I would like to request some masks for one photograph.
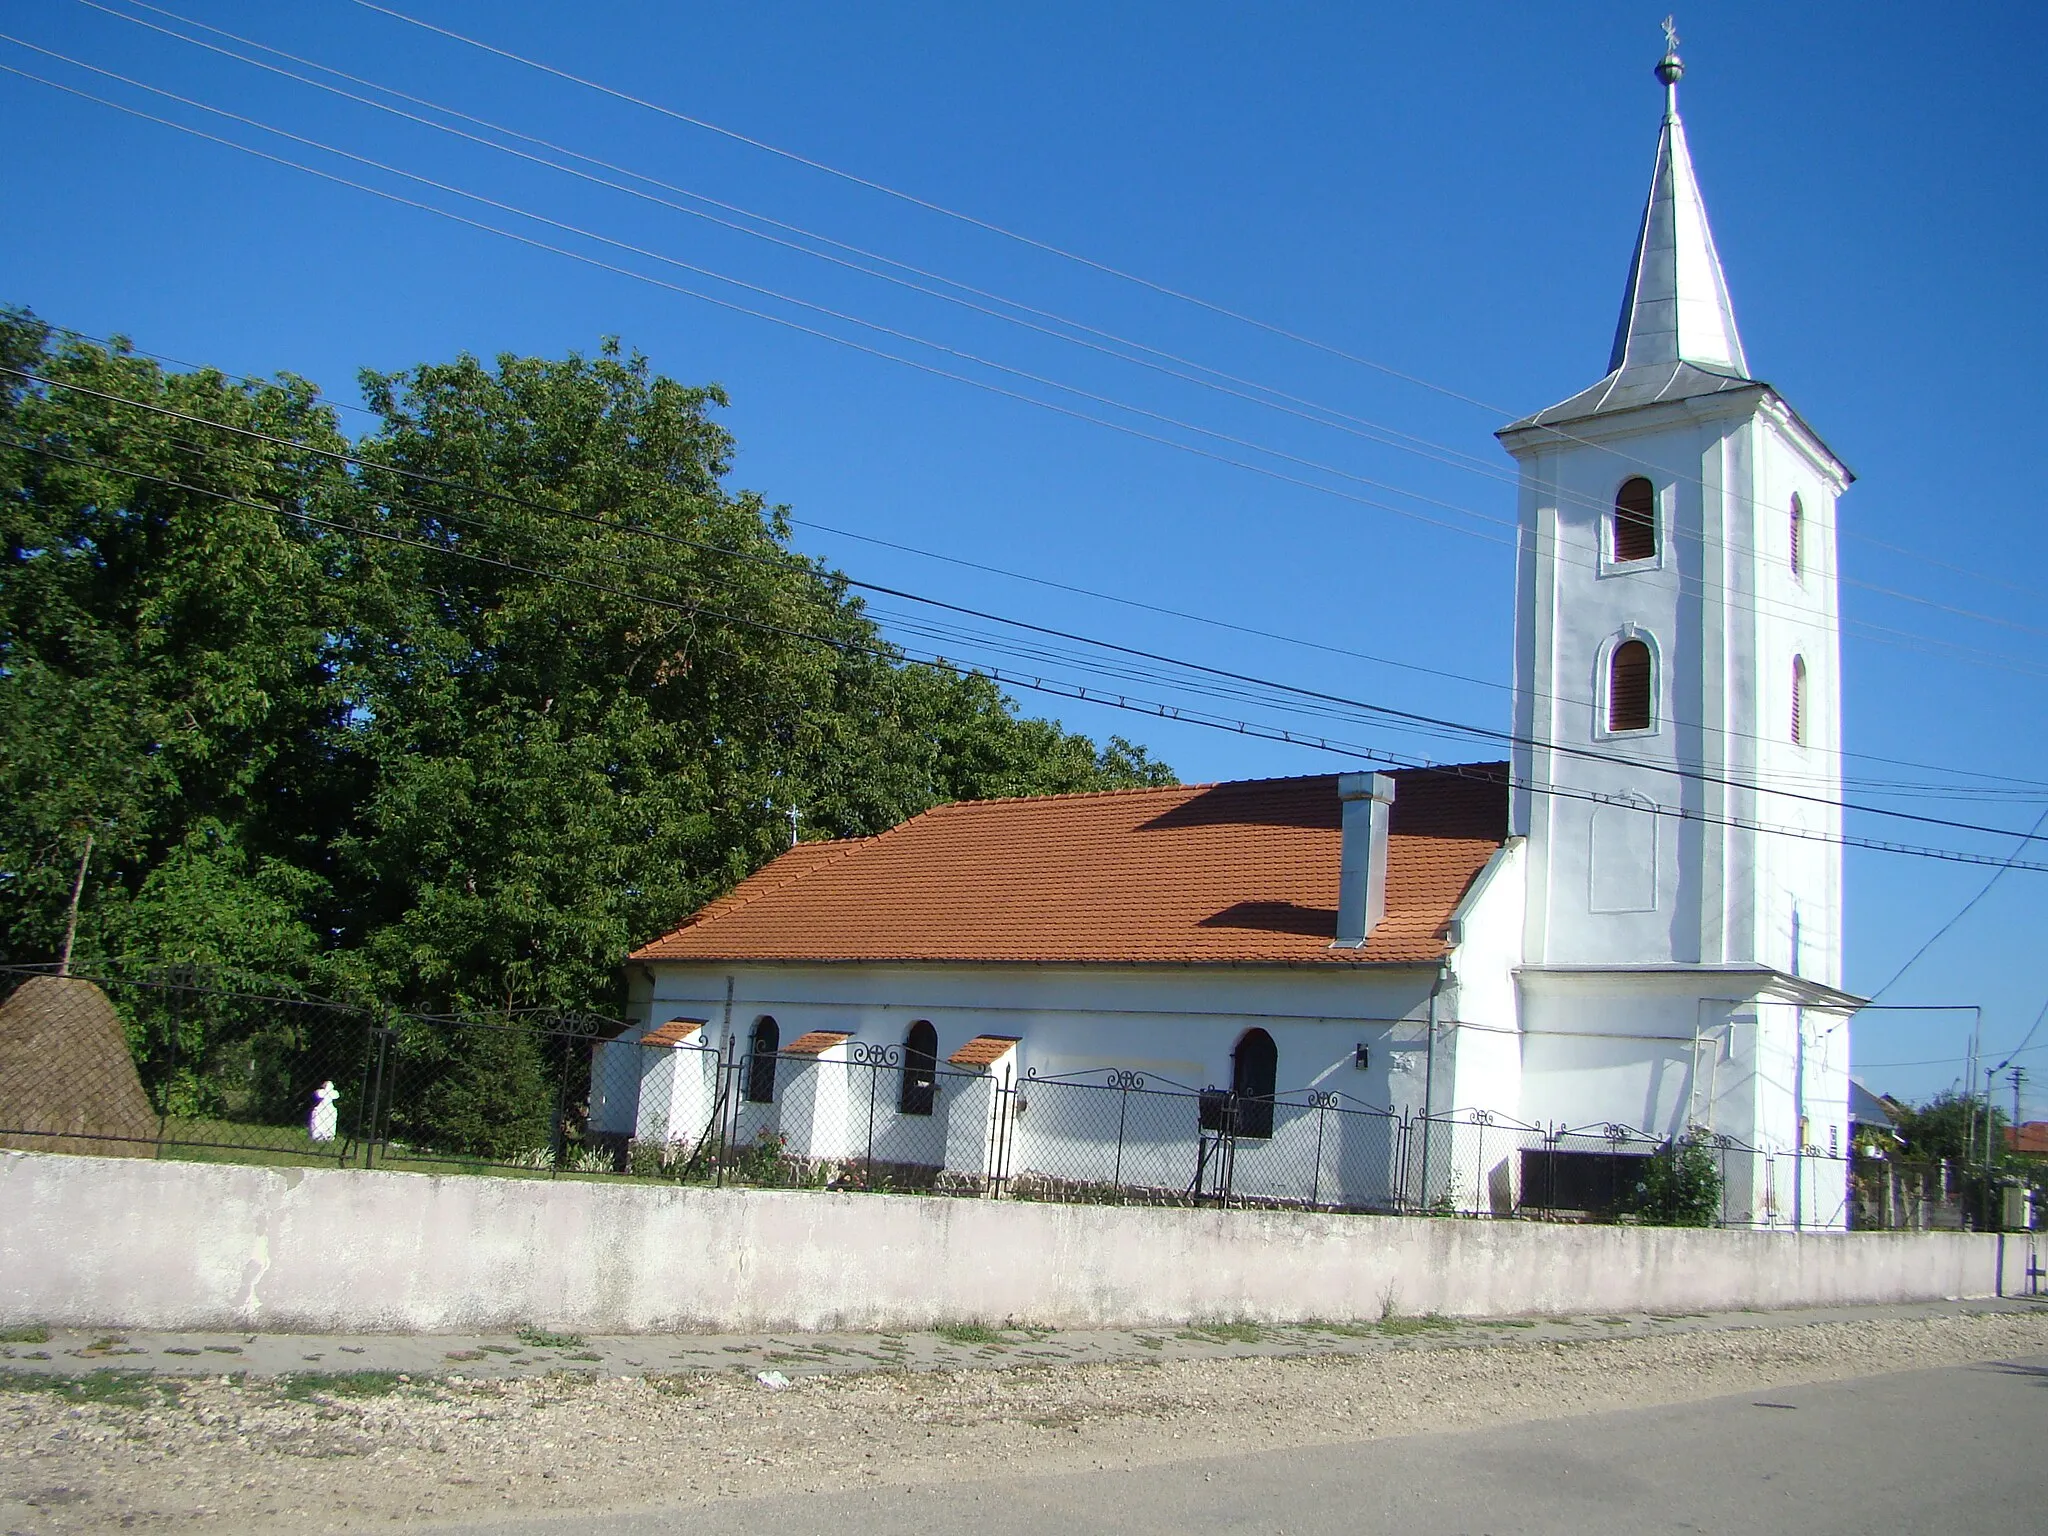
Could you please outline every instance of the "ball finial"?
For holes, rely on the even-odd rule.
[[[1674,114],[1677,109],[1677,82],[1686,78],[1686,60],[1677,55],[1677,25],[1671,16],[1665,16],[1665,55],[1657,60],[1657,76],[1665,89],[1665,112]]]

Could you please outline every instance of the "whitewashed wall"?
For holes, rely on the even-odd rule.
[[[1088,1206],[246,1167],[0,1152],[0,1325],[291,1331],[509,1331],[526,1324],[604,1334],[682,1329],[899,1328],[970,1322],[1056,1326],[1168,1325],[1213,1319],[1377,1321],[1386,1310],[1466,1316],[1818,1306],[2020,1293],[2033,1249],[2028,1238],[1926,1233],[1757,1233],[1285,1213]]]

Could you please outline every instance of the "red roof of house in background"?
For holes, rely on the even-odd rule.
[[[1336,775],[955,803],[935,808],[873,838],[799,844],[631,958],[642,961],[1413,964],[1443,956],[1447,920],[1481,868],[1508,835],[1507,765],[1486,763],[1457,771],[1401,770],[1390,816],[1387,911],[1362,949],[1333,951],[1341,839],[1341,809]]]
[[[2007,1150],[2015,1154],[2048,1156],[2048,1121],[2030,1121],[2006,1128],[2005,1135]]]

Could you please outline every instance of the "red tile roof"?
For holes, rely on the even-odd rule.
[[[820,1030],[805,1033],[783,1049],[780,1054],[787,1056],[821,1056],[827,1051],[851,1038],[851,1034],[847,1032]]]
[[[2048,1121],[2029,1121],[2004,1128],[2007,1151],[2018,1155],[2035,1156],[2048,1156]]]
[[[680,1046],[699,1032],[706,1021],[697,1019],[675,1018],[643,1034],[637,1043],[646,1047]]]
[[[1399,771],[1390,825],[1387,914],[1360,950],[1332,951],[1341,841],[1336,775],[947,804],[872,838],[800,844],[631,958],[649,961],[1168,963],[1416,963],[1444,955],[1446,922],[1478,872],[1508,834],[1506,764],[1484,764],[1453,771]]]
[[[947,1058],[950,1065],[962,1067],[986,1067],[998,1061],[1021,1042],[1019,1037],[1005,1036],[978,1035],[965,1043]]]

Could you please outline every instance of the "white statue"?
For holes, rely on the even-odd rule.
[[[309,1137],[314,1142],[332,1142],[336,1137],[338,1092],[332,1080],[328,1080],[314,1093],[315,1102],[309,1119]]]

